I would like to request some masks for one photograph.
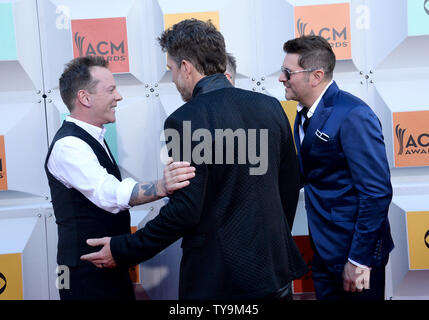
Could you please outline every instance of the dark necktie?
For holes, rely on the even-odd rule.
[[[309,109],[305,107],[299,112],[305,119],[303,125],[304,134],[305,134],[309,125],[310,120],[307,116],[308,111]]]

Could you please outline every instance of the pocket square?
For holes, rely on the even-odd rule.
[[[321,132],[318,128],[316,131],[316,136],[320,139],[326,142],[328,142],[330,139],[329,135],[325,134],[327,133]]]

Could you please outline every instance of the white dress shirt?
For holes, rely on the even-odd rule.
[[[88,144],[79,138],[72,136],[68,136],[58,140],[54,145],[47,166],[51,174],[68,188],[73,188],[79,191],[89,200],[97,206],[102,209],[112,213],[116,213],[130,208],[129,203],[132,191],[137,182],[131,178],[126,178],[121,182],[114,176],[108,173],[106,169],[100,165],[96,155]],[[106,129],[97,127],[68,116],[65,120],[74,123],[83,129],[98,141],[105,149],[110,158],[110,156],[104,143],[104,136]]]
[[[329,83],[318,98],[313,104],[308,111],[307,114],[308,119],[310,119],[315,112],[316,109],[320,101],[327,90],[333,82],[333,80],[332,79]],[[302,116],[301,115],[299,130],[300,139],[301,145],[305,135],[303,128],[303,124],[305,120],[306,119]],[[297,107],[297,111],[299,112],[304,108],[306,108],[300,103],[298,103]]]
[[[327,90],[331,85],[334,81],[332,79],[329,83],[318,98],[313,104],[308,111],[307,114],[308,119],[310,119],[315,112],[316,109],[320,101]],[[301,116],[299,130],[300,139],[301,145],[305,135],[303,128],[303,125],[305,120],[304,116]],[[351,259],[348,259],[349,261],[350,262],[356,266],[363,268],[370,269],[370,268],[364,265],[362,265]],[[297,106],[297,111],[300,112],[304,107],[300,102]]]

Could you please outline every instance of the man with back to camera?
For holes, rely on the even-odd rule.
[[[304,185],[306,207],[310,237],[314,251],[312,270],[317,299],[380,300],[384,300],[385,280],[385,268],[393,245],[388,218],[388,211],[392,196],[390,174],[380,121],[368,105],[356,97],[339,89],[332,79],[336,60],[335,55],[330,45],[324,38],[317,36],[303,36],[286,42],[283,48],[286,53],[279,81],[285,85],[286,99],[299,101],[294,129],[294,133]]]
[[[150,258],[182,237],[183,254],[180,268],[179,299],[254,299],[258,298],[291,299],[290,282],[307,273],[307,266],[293,240],[291,233],[299,192],[299,170],[289,122],[279,102],[272,97],[233,87],[224,74],[226,62],[225,43],[222,34],[210,23],[192,19],[182,21],[164,32],[159,39],[163,51],[167,52],[167,64],[172,73],[172,80],[186,103],[167,118],[164,129],[180,133],[180,145],[185,144],[184,122],[191,121],[193,132],[213,132],[217,129],[253,129],[261,135],[262,130],[268,130],[268,139],[265,146],[257,142],[256,149],[266,158],[267,164],[264,172],[253,172],[254,167],[247,158],[244,164],[227,164],[223,153],[223,163],[200,162],[189,154],[182,154],[183,159],[192,159],[192,165],[196,167],[196,175],[190,186],[174,193],[167,204],[160,211],[159,215],[134,234],[96,239],[92,243],[105,246],[98,252],[81,257],[96,264],[103,263],[110,267],[135,264]],[[210,155],[214,158],[222,152],[211,143]],[[233,159],[237,159],[240,155],[234,147]],[[200,142],[192,141],[192,149]]]
[[[104,139],[105,124],[115,122],[115,109],[122,98],[117,90],[114,78],[108,68],[108,64],[102,57],[88,56],[72,60],[67,66],[60,79],[59,87],[62,99],[71,112],[53,139],[46,158],[45,168],[49,183],[54,211],[58,228],[58,245],[57,264],[68,266],[70,277],[69,288],[59,289],[60,297],[64,300],[77,299],[81,300],[92,299],[134,299],[134,292],[127,268],[109,269],[100,269],[85,261],[80,260],[80,255],[97,250],[86,244],[86,239],[108,234],[112,236],[130,233],[130,214],[128,209],[133,206],[157,200],[176,190],[188,185],[194,169],[186,163],[174,163],[167,166],[164,171],[164,179],[155,182],[139,183],[130,177],[122,180],[119,169]]]

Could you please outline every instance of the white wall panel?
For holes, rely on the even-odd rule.
[[[391,226],[392,234],[395,244],[395,248],[390,257],[390,262],[386,274],[386,299],[429,299],[429,269],[423,270],[413,270],[410,266],[410,235],[407,229],[407,213],[427,211],[427,194],[420,194],[414,190],[413,194],[407,195],[394,196],[389,215]],[[421,236],[422,244],[424,240],[424,232]]]
[[[42,89],[42,73],[40,45],[37,10],[37,5],[35,0],[22,0],[13,2],[14,8],[15,27],[16,37],[16,43],[19,63],[32,83],[32,87],[27,87],[28,90]],[[21,86],[20,82],[16,82],[17,87]],[[13,81],[13,77],[9,80]]]
[[[44,110],[40,104],[24,104],[12,105],[5,106],[8,108],[14,108],[14,113],[17,117],[11,117],[10,128],[5,134],[5,141],[8,181],[8,189],[46,197],[49,192],[46,176],[44,170],[44,164],[47,148]]]
[[[46,243],[46,235],[45,218],[43,211],[47,203],[37,200],[32,200],[34,202],[21,205],[12,205],[5,207],[0,207],[0,255],[17,254],[21,255],[21,261],[22,269],[17,272],[21,273],[23,297],[24,300],[46,300],[50,299],[49,293],[48,266]],[[8,283],[11,287],[16,286],[16,283]],[[1,204],[5,204],[2,200]]]
[[[73,57],[70,20],[71,8],[65,1],[55,1],[47,0],[45,1],[38,1],[38,8],[41,44],[43,67],[43,73],[46,92],[48,95],[50,90],[58,89],[58,81],[66,63],[70,61]]]
[[[4,143],[7,172],[7,189],[0,192],[11,193],[11,198],[17,199],[12,196],[12,192],[17,191],[29,196],[39,196],[45,198],[49,192],[43,166],[47,148],[45,110],[42,96],[43,90],[43,76],[38,23],[37,4],[36,0],[23,0],[19,1],[1,1],[2,14],[12,23],[3,27],[0,33],[6,33],[0,37],[12,35],[12,41],[10,45],[15,53],[8,56],[7,60],[0,61],[0,108],[2,116],[0,120],[0,135],[4,136]]]
[[[159,111],[151,101],[145,97],[121,101],[121,107],[117,109],[118,152],[120,165],[137,180],[144,181],[152,181],[157,179],[157,166],[159,161],[160,137],[161,132]]]

